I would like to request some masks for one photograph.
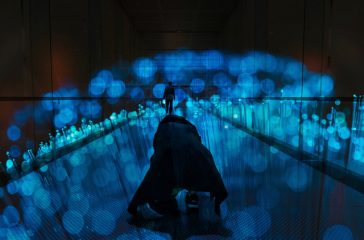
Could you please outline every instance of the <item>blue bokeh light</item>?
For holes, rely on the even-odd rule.
[[[205,81],[199,78],[196,78],[192,79],[192,80],[190,84],[190,88],[193,93],[200,93],[204,90],[205,86]]]
[[[10,125],[8,129],[7,130],[7,134],[8,138],[12,141],[18,141],[21,136],[21,131],[19,127],[15,125]]]

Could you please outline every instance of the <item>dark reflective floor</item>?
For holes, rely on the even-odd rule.
[[[133,218],[125,211],[129,202],[148,167],[149,158],[152,153],[152,139],[158,123],[151,119],[144,127],[126,126],[50,164],[48,170],[37,174],[31,174],[3,189],[2,203],[4,207],[0,224],[0,239],[169,239],[341,239],[361,239],[364,234],[363,224],[364,216],[364,195],[316,171],[212,116],[206,115],[191,119],[196,125],[206,146],[211,150],[229,193],[228,199],[222,204],[222,217],[217,219],[213,212],[213,204],[209,198],[201,194],[201,205],[199,211],[187,212],[183,205],[183,195],[179,195],[179,203],[183,210],[179,216],[150,221],[142,221]]]

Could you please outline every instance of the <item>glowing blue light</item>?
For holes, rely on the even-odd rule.
[[[54,175],[57,180],[57,181],[61,182],[65,180],[68,175],[67,174],[66,170],[62,167],[57,167],[55,170]]]
[[[162,98],[164,93],[165,85],[166,84],[160,83],[156,84],[153,88],[153,95],[157,98]]]
[[[14,146],[11,146],[9,150],[10,156],[14,158],[18,158],[21,154],[19,146],[15,145],[12,145]]]
[[[306,171],[303,167],[295,166],[290,168],[289,168],[286,173],[286,180],[287,184],[292,190],[296,192],[300,192],[304,191],[307,187],[308,183],[308,176]]]
[[[23,195],[27,196],[31,196],[33,194],[35,186],[35,182],[30,180],[26,180],[28,181],[24,181],[21,185],[21,191]]]
[[[338,132],[340,138],[345,139],[343,140],[349,139],[351,134],[350,135],[350,131],[347,127],[343,127],[339,129]]]
[[[219,52],[215,50],[210,50],[212,51],[205,51],[202,55],[202,63],[205,67],[205,68],[209,70],[213,70],[221,68],[223,64],[224,58],[223,60],[223,55]]]
[[[10,205],[6,207],[3,213],[3,216],[5,224],[9,227],[11,227],[17,225],[19,222],[20,218],[18,210],[14,207],[14,206]]]
[[[275,83],[270,79],[264,79],[266,80],[262,80],[260,84],[261,84],[261,89],[264,93],[269,94],[273,93],[275,88]]]
[[[243,64],[241,59],[237,57],[233,57],[228,60],[228,69],[229,73],[235,76],[239,75],[241,73],[243,66],[242,66]]]
[[[80,233],[84,225],[84,221],[82,215],[81,216],[78,212],[70,210],[71,211],[68,211],[63,215],[62,220],[63,225],[67,232],[68,232],[71,234],[76,234]]]
[[[7,189],[8,193],[12,195],[18,192],[18,186],[16,182],[12,182],[7,185]]]
[[[178,87],[175,91],[176,98],[178,102],[181,102],[185,100],[187,96],[184,90],[183,90],[179,88]]]
[[[88,213],[90,205],[89,206],[89,202],[87,196],[84,195],[86,194],[75,194],[71,195],[68,202],[68,206],[70,210],[73,210],[81,214],[81,215],[85,215]]]
[[[102,109],[100,105],[97,100],[93,100],[91,101],[84,101],[80,104],[79,109],[81,113],[84,117],[92,119],[96,119],[101,116],[101,111]]]
[[[34,204],[38,207],[42,209],[45,209],[49,207],[51,202],[50,196],[49,192],[41,188],[35,192],[35,193],[33,197],[34,199]]]
[[[326,75],[325,75],[321,77],[322,94],[323,96],[327,96],[327,95],[331,94],[334,88],[334,84],[333,80],[330,76]]]
[[[12,141],[18,141],[21,136],[21,131],[19,127],[15,125],[11,125],[7,130],[7,134],[8,138]]]
[[[107,88],[107,95],[110,97],[117,98],[122,96],[125,92],[126,87],[125,86],[124,82],[120,80],[114,80],[116,81],[112,81]]]
[[[137,77],[142,78],[141,81],[143,81],[145,83],[150,83],[153,79],[152,77],[154,76],[157,70],[157,66],[153,60],[148,58],[141,58],[143,59],[136,60],[134,64],[133,65],[133,71],[136,75]]]
[[[101,235],[106,236],[112,233],[116,225],[115,218],[109,211],[103,210],[98,210],[93,214],[92,219],[92,227],[94,231]]]
[[[190,88],[192,92],[196,93],[200,93],[204,90],[205,86],[205,81],[201,79],[197,78],[196,78],[192,80],[190,84]]]
[[[130,94],[131,98],[135,100],[142,100],[144,97],[144,92],[142,88],[138,87],[133,87],[135,88],[131,89]]]
[[[323,238],[323,240],[352,240],[354,239],[352,233],[352,232],[347,226],[341,225],[333,225],[325,231]]]
[[[100,77],[96,77],[90,81],[89,88],[89,92],[91,96],[100,96],[105,92],[107,85],[105,79]]]

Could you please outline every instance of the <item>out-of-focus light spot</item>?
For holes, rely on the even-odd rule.
[[[212,51],[205,51],[202,55],[202,63],[205,68],[209,70],[213,70],[218,69],[222,67],[224,61],[223,56],[221,53],[215,50],[210,50]]]
[[[92,219],[92,227],[94,231],[101,235],[105,236],[110,235],[113,231],[116,225],[115,218],[109,211],[103,210],[98,210],[93,214]]]
[[[137,77],[141,78],[141,81],[145,83],[149,83],[153,80],[152,78],[156,72],[157,70],[157,66],[153,60],[148,58],[141,58],[143,59],[136,60],[134,64],[133,65],[133,71]]]
[[[296,192],[300,192],[304,191],[307,187],[308,183],[308,176],[306,171],[305,168],[299,166],[295,166],[290,168],[289,168],[286,173],[285,177],[287,184],[292,190]]]
[[[10,195],[12,195],[18,192],[18,184],[15,182],[10,182],[7,186],[7,190]]]
[[[21,136],[21,131],[19,127],[15,125],[11,125],[7,130],[7,134],[8,138],[12,141],[18,141]]]
[[[261,84],[261,90],[266,94],[270,94],[274,92],[275,88],[275,82],[274,84],[273,80],[269,79],[264,79],[266,80],[262,80],[260,84]]]
[[[350,131],[347,127],[343,127],[339,129],[338,132],[340,138],[345,139],[343,140],[349,139],[351,134],[350,135]]]
[[[49,207],[51,202],[50,196],[49,192],[42,188],[39,188],[35,193],[33,197],[34,199],[34,204],[38,207],[42,209],[45,209]]]
[[[342,102],[338,99],[336,100],[335,101],[335,105],[339,106],[341,103]]]
[[[185,91],[179,88],[178,87],[175,91],[176,98],[178,102],[182,102],[186,99],[187,95],[186,95]]]
[[[57,180],[57,181],[61,182],[65,180],[67,176],[68,176],[66,171],[65,168],[61,167],[57,167],[54,173],[54,175]]]
[[[62,220],[63,225],[67,232],[71,234],[76,234],[80,233],[84,225],[84,221],[82,215],[75,211],[69,210],[71,211],[68,211],[63,215]]]
[[[162,98],[164,93],[165,87],[166,87],[165,84],[161,83],[156,84],[153,88],[153,95],[157,98]]]
[[[105,79],[100,77],[96,77],[90,81],[89,88],[89,94],[92,96],[100,96],[105,92],[107,85]]]
[[[334,225],[330,227],[324,232],[323,240],[352,240],[354,239],[352,233],[352,232],[347,226],[341,225]]]
[[[330,76],[326,75],[325,75],[323,76],[322,76],[321,80],[322,90],[322,94],[323,96],[327,96],[331,94],[334,88],[334,84],[333,80]]]
[[[125,86],[124,82],[120,80],[114,80],[116,81],[112,81],[107,88],[107,95],[110,97],[114,98],[118,98],[122,96],[125,92],[126,87]]]
[[[139,87],[135,87],[131,89],[130,94],[131,98],[135,100],[142,100],[144,97],[144,92],[142,88]]]
[[[10,205],[6,207],[3,213],[3,218],[5,223],[8,227],[12,227],[17,225],[19,222],[20,218],[18,210],[14,207],[14,206]]]
[[[191,82],[190,84],[190,88],[192,92],[196,93],[200,93],[204,90],[205,86],[205,84],[204,80],[198,78],[194,78]]]
[[[9,150],[10,156],[14,158],[18,158],[21,154],[19,146],[15,145],[12,145],[14,146],[11,146]]]

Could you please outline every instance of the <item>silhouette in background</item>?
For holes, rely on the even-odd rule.
[[[140,216],[140,211],[146,208],[152,209],[156,216],[160,216],[173,215],[178,213],[178,208],[176,200],[176,196],[180,190],[185,189],[189,191],[185,199],[187,204],[196,204],[197,199],[194,192],[207,192],[214,201],[214,210],[217,215],[220,215],[220,205],[227,196],[227,191],[209,150],[201,143],[201,139],[195,126],[184,118],[174,115],[167,115],[160,123],[154,137],[153,143],[154,153],[151,158],[150,163],[150,167],[135,194],[127,210],[133,215]]]
[[[168,114],[172,114],[173,108],[173,101],[175,98],[175,90],[173,86],[171,81],[169,81],[167,86],[166,87],[164,91],[163,99],[165,100],[166,104],[166,113]]]

